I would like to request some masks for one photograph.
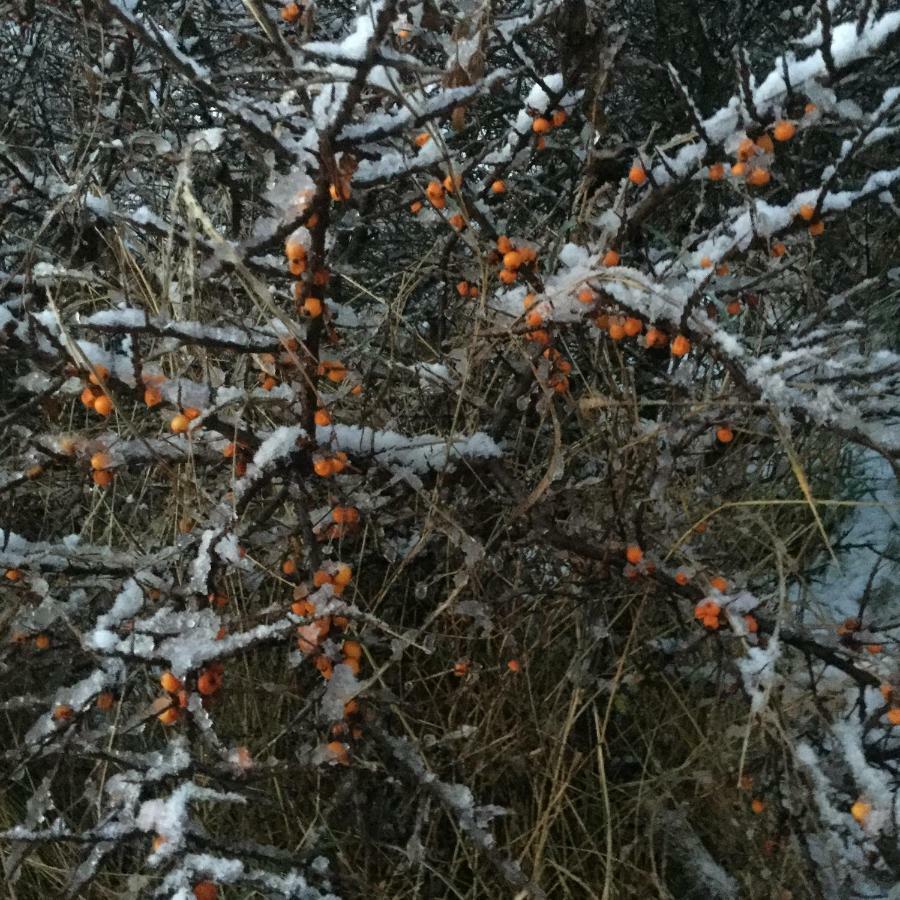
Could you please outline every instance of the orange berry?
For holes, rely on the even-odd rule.
[[[691,348],[691,343],[689,339],[684,336],[679,334],[672,340],[671,347],[672,354],[677,357],[681,357],[687,354]]]
[[[501,179],[497,179],[492,182],[490,189],[494,194],[500,194],[506,192],[506,186],[505,182]]]
[[[883,683],[879,685],[879,690],[883,698],[886,702],[889,701],[891,696],[893,692],[893,686],[889,683]]]
[[[196,884],[193,889],[195,900],[217,900],[218,896],[218,889],[215,883],[208,881],[204,881]]]
[[[158,715],[159,721],[164,725],[168,726],[176,723],[179,718],[179,708],[174,706],[170,706]]]
[[[799,217],[807,221],[811,221],[815,214],[815,205],[806,203],[800,205],[798,212]]]
[[[532,127],[533,132],[540,135],[548,133],[552,130],[553,126],[551,121],[543,117],[538,117],[533,120]]]
[[[81,393],[80,399],[83,405],[87,408],[93,408],[97,396],[92,388],[86,386]]]
[[[624,330],[626,335],[630,337],[638,336],[643,329],[643,323],[639,318],[633,317],[627,317],[624,324]]]
[[[69,704],[58,704],[53,708],[52,718],[57,721],[63,721],[71,719],[74,715],[74,710]]]
[[[745,161],[751,157],[756,151],[756,143],[748,137],[746,137],[740,141],[737,150],[737,158],[740,160]]]
[[[169,425],[172,432],[177,433],[183,433],[187,431],[189,427],[189,421],[187,417],[182,414],[176,414],[170,421]]]
[[[825,230],[825,226],[823,220],[818,221],[809,225],[808,229],[809,233],[813,236],[819,236],[823,234]],[[96,410],[96,403],[95,408]]]
[[[350,658],[360,659],[362,655],[362,646],[359,641],[351,640],[344,640],[342,646],[342,652],[345,657]]]
[[[326,748],[331,756],[332,760],[343,766],[350,766],[350,761],[347,745],[339,741],[331,741]]]
[[[647,180],[647,174],[643,166],[636,164],[631,167],[628,174],[629,181],[638,186],[643,185]]]
[[[88,376],[88,380],[91,384],[99,386],[104,381],[108,379],[110,373],[108,367],[101,365],[95,365],[93,369]]]
[[[725,176],[725,171],[723,163],[714,163],[708,167],[708,180],[715,181],[723,180]]]
[[[461,214],[457,213],[449,217],[448,222],[455,230],[460,231],[464,229],[466,225],[465,219]]]
[[[304,313],[312,318],[315,318],[321,316],[323,311],[323,303],[321,299],[314,297],[307,297],[303,306]]]
[[[621,320],[617,320],[610,323],[608,333],[611,339],[615,341],[622,340],[626,334],[624,326]]]
[[[351,567],[345,564],[340,564],[335,571],[333,578],[334,583],[340,587],[345,587],[352,581],[352,571]]]
[[[626,549],[626,558],[629,563],[633,565],[637,565],[643,560],[643,552],[639,545],[629,545]]]
[[[689,577],[686,572],[679,570],[674,577],[675,582],[680,586],[686,585],[689,581]]]
[[[664,346],[668,340],[666,335],[660,330],[652,326],[647,330],[645,341],[647,347]]]
[[[760,151],[770,154],[774,152],[774,145],[770,136],[764,133],[755,142]]]
[[[165,671],[160,678],[160,685],[167,693],[175,693],[182,688],[182,681],[169,671]]]
[[[103,452],[99,452],[92,455],[90,462],[92,469],[97,470],[102,470],[110,468],[112,465],[112,460],[108,453]]]
[[[535,293],[527,293],[523,299],[523,306],[526,311],[532,308],[536,304],[537,300]]]
[[[594,302],[596,298],[594,292],[588,288],[584,288],[579,291],[577,298],[581,303],[589,304]]]
[[[224,457],[229,459],[234,457],[237,451],[237,447],[235,443],[229,442],[223,449],[222,453]]]
[[[310,600],[298,600],[291,604],[291,610],[296,616],[306,617],[313,616],[317,610],[315,606]]]
[[[731,166],[731,174],[735,177],[742,177],[746,174],[747,170],[747,166],[744,162],[740,162]]]
[[[449,193],[454,191],[458,191],[462,184],[463,178],[461,173],[456,173],[452,175],[448,174],[443,181],[443,188]]]
[[[525,317],[525,321],[528,326],[534,328],[539,327],[543,322],[543,315],[537,310],[533,308]]]
[[[282,563],[281,568],[283,574],[288,575],[292,575],[296,573],[297,569],[296,562],[292,559],[288,558]]]
[[[266,391],[270,391],[277,385],[277,381],[274,377],[270,376],[265,376],[262,381],[261,388]]]
[[[872,811],[872,805],[862,800],[858,800],[853,803],[850,809],[850,812],[853,818],[860,824],[864,823]]]
[[[314,421],[317,426],[326,427],[332,423],[332,418],[329,412],[323,408],[319,408],[314,415]]]
[[[753,634],[758,632],[758,623],[755,617],[750,614],[744,615],[744,622],[747,629],[749,633]]]
[[[519,673],[521,670],[521,665],[518,660],[514,659],[510,659],[507,663],[507,667],[510,672],[515,673]]]
[[[198,677],[197,684],[197,689],[200,694],[204,696],[213,696],[221,687],[221,676],[218,675],[211,671],[205,671]]]
[[[469,285],[467,281],[464,280],[457,283],[456,287],[458,294],[462,297],[468,296],[469,290]]]
[[[706,269],[713,267],[713,263],[712,259],[708,256],[703,256],[700,260],[700,267]]]
[[[114,408],[114,405],[111,399],[105,395],[100,395],[94,402],[93,408],[95,412],[104,417],[109,415]]]
[[[321,655],[315,657],[313,664],[326,681],[330,680],[333,676],[333,663],[329,658]]]
[[[763,186],[769,183],[771,176],[768,170],[757,167],[751,171],[747,179],[748,183],[754,186]]]
[[[424,146],[428,143],[431,139],[430,135],[426,132],[422,132],[417,135],[414,140],[415,145],[420,148]]]
[[[517,278],[517,273],[515,270],[503,268],[500,273],[499,277],[502,283],[508,285],[514,283]]]
[[[765,804],[762,800],[758,798],[754,798],[751,803],[751,809],[754,814],[761,814],[765,809]]]
[[[162,391],[157,387],[149,386],[145,388],[143,400],[146,406],[150,408],[160,404],[163,400]]]
[[[742,310],[742,303],[738,300],[731,300],[726,306],[726,310],[729,315],[736,316],[740,314]]]
[[[602,264],[607,267],[617,266],[620,261],[620,255],[615,249],[609,249],[604,255],[602,259]]]
[[[295,22],[299,17],[301,13],[299,5],[295,2],[291,2],[280,9],[280,18],[285,22],[289,24]]]
[[[458,677],[464,677],[469,671],[470,666],[468,662],[464,660],[460,660],[455,663],[453,669],[453,674]]]
[[[34,641],[35,647],[39,650],[45,650],[49,648],[50,644],[50,640],[48,635],[41,633],[36,636]]]
[[[867,653],[871,655],[877,655],[881,653],[884,649],[882,644],[867,644],[865,648]]]
[[[787,249],[785,244],[781,242],[777,242],[771,246],[771,255],[776,258],[781,257],[785,255]]]
[[[734,440],[734,434],[731,428],[727,426],[721,426],[715,432],[717,440],[721,443],[726,444]]]
[[[505,268],[514,270],[519,268],[523,264],[524,260],[523,256],[518,250],[511,250],[503,255],[503,264]]]
[[[306,258],[297,258],[289,261],[289,271],[291,275],[298,277],[305,273],[308,267],[308,264]]]
[[[791,140],[796,133],[796,126],[789,121],[781,120],[775,124],[773,131],[774,139],[780,142],[785,142]]]
[[[900,725],[900,707],[893,707],[887,711],[886,717],[888,721],[892,726],[896,726]]]
[[[811,102],[807,102],[804,107],[804,113],[807,115],[811,115],[817,111],[817,105]]]
[[[422,209],[423,205],[421,201],[415,200],[410,205],[410,210],[413,215],[417,215]]]
[[[92,479],[95,485],[102,487],[107,487],[113,482],[114,478],[113,473],[107,470],[99,470],[92,473]]]
[[[110,710],[114,704],[115,700],[114,695],[108,691],[103,691],[97,697],[95,703],[97,709],[104,712]]]
[[[201,412],[199,409],[192,407],[186,407],[182,409],[182,414],[190,421],[191,421],[201,416]]]
[[[553,112],[551,117],[553,126],[559,128],[567,121],[567,114],[563,109],[558,109]]]
[[[716,267],[715,271],[718,276],[724,276],[728,274],[730,270],[730,266],[726,263],[722,263]]]
[[[722,593],[726,592],[728,588],[728,582],[721,576],[716,576],[710,579],[710,586]]]

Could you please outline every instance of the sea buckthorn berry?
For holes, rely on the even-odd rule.
[[[200,694],[204,696],[211,696],[218,692],[222,684],[221,676],[214,672],[207,670],[200,674],[197,681],[197,689]]]
[[[532,129],[535,134],[543,135],[550,132],[553,127],[551,120],[543,117],[536,117],[532,124]]]
[[[74,709],[69,704],[59,704],[54,707],[52,715],[53,719],[57,721],[65,721],[74,717]]]
[[[313,574],[313,583],[316,588],[320,587],[325,584],[329,584],[333,582],[332,576],[324,570],[320,569]]]
[[[175,693],[182,688],[182,681],[169,671],[165,671],[160,678],[160,684],[163,689],[169,693]]]
[[[218,896],[218,889],[215,883],[208,881],[203,881],[196,884],[193,889],[195,900],[217,900]]]
[[[304,313],[312,318],[315,318],[321,316],[323,311],[323,303],[321,299],[313,297],[307,297],[304,303],[303,308]]]
[[[88,376],[88,380],[91,384],[99,386],[103,382],[109,378],[110,371],[106,366],[100,365],[95,365],[93,369]]]
[[[289,558],[284,560],[281,566],[282,573],[289,576],[296,574],[297,568],[296,563],[293,559]]]
[[[341,587],[345,587],[352,581],[352,569],[347,564],[340,564],[334,573],[333,580],[335,584]]]
[[[620,261],[620,255],[615,249],[608,249],[602,258],[602,264],[607,267],[617,266]]]
[[[291,2],[283,6],[280,12],[280,16],[283,21],[290,24],[296,21],[299,17],[301,13],[299,5],[295,2]]]
[[[102,470],[110,468],[112,465],[112,460],[108,453],[103,452],[99,452],[92,455],[90,462],[92,469],[97,470]]]
[[[453,674],[458,677],[462,677],[469,673],[470,665],[467,660],[459,660],[454,665],[453,670]]]
[[[537,310],[532,308],[525,317],[526,324],[530,327],[539,327],[544,322],[543,315]]]
[[[765,802],[758,798],[754,798],[751,803],[751,809],[753,813],[758,815],[762,813],[765,809]]]
[[[175,724],[179,718],[179,709],[175,706],[170,706],[157,715],[159,720],[163,725],[169,726]]]
[[[738,146],[736,155],[739,160],[745,161],[755,154],[757,148],[755,142],[748,137],[744,137],[740,142]]]
[[[674,356],[681,357],[687,354],[691,348],[691,344],[689,339],[682,335],[678,335],[672,340],[671,347],[671,351]]]
[[[728,589],[728,583],[726,579],[721,576],[716,576],[710,579],[710,586],[722,593],[725,593]]]
[[[725,173],[724,165],[721,163],[714,163],[708,167],[708,178],[712,181],[719,181],[724,179]]]
[[[182,409],[182,413],[189,421],[193,421],[201,415],[201,411],[199,409],[192,407],[186,407]]]
[[[567,120],[567,113],[561,109],[557,109],[552,114],[551,119],[554,127],[561,127]]]
[[[307,271],[308,265],[306,258],[300,258],[298,259],[289,260],[289,271],[292,276],[297,277],[301,276]]]
[[[729,274],[730,268],[727,263],[721,263],[715,268],[716,275],[720,276],[724,276]]]
[[[428,143],[431,139],[430,135],[426,132],[422,132],[417,135],[414,140],[415,145],[420,148],[424,146]]]
[[[326,748],[330,756],[331,760],[343,766],[350,766],[349,752],[346,744],[339,741],[332,741],[327,744]]]
[[[514,248],[508,236],[502,235],[497,238],[496,243],[497,250],[502,254],[508,253]]]
[[[708,256],[702,256],[699,264],[701,268],[707,269],[713,267],[713,263],[712,259]]]
[[[501,282],[508,285],[514,283],[517,278],[517,273],[515,270],[503,268],[500,273],[499,277]]]
[[[514,673],[519,673],[521,670],[521,665],[519,661],[515,659],[510,659],[507,663],[507,668],[509,672]]]
[[[360,659],[362,655],[362,646],[358,641],[352,640],[345,640],[342,645],[342,652],[345,657]]]
[[[6,569],[4,577],[8,580],[14,582],[19,581],[22,577],[22,573],[20,569],[14,568]]]
[[[853,803],[850,809],[851,816],[860,824],[864,824],[868,818],[872,810],[871,804],[862,800],[858,800]]]
[[[92,479],[95,485],[102,487],[106,487],[113,483],[114,477],[112,472],[108,470],[99,470],[92,473]]]
[[[871,643],[865,646],[866,652],[872,655],[877,655],[881,653],[884,649],[882,644]]]
[[[608,333],[611,339],[616,341],[622,340],[626,335],[624,323],[620,318],[618,318],[611,322],[608,329]]]
[[[726,444],[734,440],[734,434],[731,428],[727,426],[720,426],[715,432],[717,440],[721,443]]]
[[[756,146],[761,152],[770,154],[774,152],[774,144],[771,137],[767,134],[763,133],[755,142]]]
[[[825,230],[825,226],[824,221],[820,220],[809,225],[808,230],[810,234],[815,237],[822,235]],[[97,408],[95,403],[95,409]]]
[[[781,257],[785,255],[787,249],[785,244],[781,242],[777,242],[771,246],[771,255],[777,258]]]
[[[170,430],[175,433],[183,433],[187,431],[189,427],[189,420],[184,414],[176,414],[170,421]]]
[[[108,691],[103,691],[97,697],[95,703],[97,709],[104,712],[110,710],[114,704],[115,698],[113,694]]]
[[[149,386],[145,388],[143,397],[145,405],[149,408],[151,408],[162,403],[163,398],[161,390],[157,387],[153,386]]]
[[[738,162],[731,166],[731,172],[732,176],[737,177],[743,177],[747,172],[747,167],[746,163],[742,162]]]
[[[806,203],[805,204],[801,204],[798,210],[798,215],[806,221],[811,221],[815,214],[815,205]]]
[[[415,200],[410,205],[410,210],[413,215],[417,215],[422,209],[423,205],[421,201]]]
[[[468,296],[469,292],[469,286],[468,282],[463,280],[457,283],[456,288],[458,294],[462,297]]]
[[[886,715],[888,721],[892,726],[896,726],[900,725],[900,707],[893,707],[889,709]]]
[[[47,650],[50,646],[50,639],[47,634],[41,633],[36,636],[34,641],[36,649],[41,650]]]
[[[93,408],[95,412],[104,417],[109,415],[114,408],[112,400],[105,394],[96,398],[94,402]]]
[[[674,578],[675,582],[680,586],[686,585],[689,581],[689,577],[687,573],[682,570],[676,572]]]
[[[627,547],[626,552],[626,558],[630,564],[637,565],[643,560],[643,552],[640,546],[633,544]]]
[[[729,315],[736,316],[740,314],[742,310],[742,303],[738,300],[731,300],[726,306],[726,310]]]
[[[443,187],[448,193],[459,190],[463,182],[463,177],[461,173],[456,173],[452,175],[448,174],[443,181]]]
[[[699,603],[695,606],[695,618],[702,622],[704,626],[712,630],[717,630],[719,626],[719,615],[722,608],[714,601],[710,600],[706,600]]]
[[[746,628],[749,633],[754,634],[758,632],[759,627],[757,619],[752,614],[746,614],[743,618],[744,623]]]
[[[630,337],[638,336],[643,329],[643,323],[639,318],[633,317],[628,317],[625,319],[624,328],[625,334]]]
[[[505,182],[501,179],[497,179],[492,182],[490,188],[492,193],[496,194],[500,194],[506,192],[506,186]]]
[[[524,257],[518,250],[511,250],[503,255],[503,264],[506,269],[518,269],[524,262]]]
[[[332,418],[328,410],[319,407],[314,414],[314,421],[317,426],[324,427],[332,424]]]
[[[758,167],[757,167],[752,170],[747,178],[748,183],[754,186],[763,186],[769,183],[771,176],[768,170]]]
[[[774,139],[780,142],[785,142],[791,140],[796,133],[796,127],[792,122],[781,120],[774,125],[773,132]]]
[[[638,186],[643,185],[647,180],[647,173],[643,166],[636,164],[631,167],[628,174],[629,181]]]
[[[668,341],[666,334],[652,325],[648,330],[645,337],[645,343],[648,348],[665,346]]]
[[[593,303],[596,299],[594,292],[589,288],[583,288],[578,292],[577,298],[581,303],[588,304]]]

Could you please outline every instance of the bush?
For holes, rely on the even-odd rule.
[[[19,897],[814,897],[885,896],[900,875],[897,838],[896,492],[900,364],[896,351],[899,13],[871,0],[790,8],[764,1],[735,15],[691,3],[435,5],[116,0],[22,3],[3,18],[0,298],[6,513],[0,539],[4,762],[0,825],[6,877]]]

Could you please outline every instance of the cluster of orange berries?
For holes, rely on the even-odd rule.
[[[529,329],[525,336],[530,340],[543,346],[550,344],[550,334],[543,326],[545,322],[544,314],[536,307],[537,301],[537,296],[533,293],[527,293],[523,300],[523,305],[526,312],[525,317],[525,322]]]
[[[549,386],[557,393],[566,393],[569,388],[569,379],[568,377],[572,370],[572,365],[559,351],[551,347],[547,347],[543,352],[543,357],[549,361],[551,366],[551,370],[548,379]]]
[[[502,266],[499,276],[501,282],[506,285],[511,285],[516,281],[520,270],[529,268],[533,269],[537,263],[537,251],[532,247],[522,242],[513,243],[507,236],[499,236],[496,242],[496,250],[489,253],[488,262],[492,264],[498,264]]]
[[[617,342],[629,337],[636,337],[641,334],[644,328],[644,322],[636,317],[600,312],[593,319],[594,324],[601,330],[606,332],[613,341]],[[663,348],[669,345],[671,354],[676,357],[684,356],[691,351],[691,342],[686,336],[679,334],[670,340],[667,334],[655,326],[651,326],[647,330],[644,340],[645,348]],[[595,304],[601,298],[589,288],[585,287],[578,294],[579,301],[586,304]]]
[[[85,408],[90,409],[104,417],[109,416],[115,407],[111,398],[105,391],[102,385],[109,377],[110,373],[107,367],[100,365],[95,365],[92,371],[87,375],[87,382],[80,396],[81,401]]]
[[[719,618],[721,610],[721,606],[710,598],[697,604],[694,611],[695,618],[703,623],[708,629],[715,630],[719,629]]]
[[[201,413],[199,409],[192,407],[183,407],[180,413],[177,414],[170,420],[169,425],[171,431],[176,434],[185,433],[190,429],[190,422],[200,417]]]
[[[563,127],[568,117],[564,109],[557,109],[548,114],[539,114],[535,111],[529,109],[529,114],[533,117],[532,126],[532,130],[536,137],[535,148],[542,151],[546,147],[545,136],[555,128]]]
[[[164,376],[156,374],[143,374],[142,379],[145,386],[143,398],[145,404],[149,409],[162,403],[163,398],[161,386],[165,381]]]
[[[445,209],[447,194],[458,193],[463,183],[462,173],[447,174],[442,182],[435,179],[431,180],[426,187],[426,196],[428,200],[435,209]],[[449,221],[455,227],[462,228],[466,223],[461,215],[451,216]],[[415,203],[410,207],[415,215],[421,208],[421,202],[414,210]]]
[[[295,281],[293,291],[294,297],[298,305],[298,310],[311,318],[316,318],[322,315],[324,310],[324,301],[318,288],[324,288],[330,279],[330,273],[327,268],[323,267],[314,272],[311,287],[302,280]],[[291,274],[299,279],[308,269],[307,249],[303,243],[294,237],[289,237],[285,245],[285,254],[288,260],[289,270]],[[307,227],[313,227],[318,216],[314,214],[307,222]],[[274,383],[266,389],[271,389]]]
[[[333,724],[330,730],[331,741],[326,745],[326,750],[333,761],[346,767],[350,764],[349,747],[346,741],[348,737],[355,741],[361,740],[363,733],[363,713],[359,702],[355,698],[344,704],[343,716],[342,720]]]
[[[349,465],[349,460],[347,455],[344,451],[339,451],[330,456],[322,455],[316,455],[313,459],[313,470],[318,476],[327,478],[340,473]]]
[[[90,461],[92,472],[92,479],[95,484],[102,487],[106,487],[112,483],[114,476],[113,470],[114,466],[113,460],[108,453],[101,451],[92,455]]]
[[[477,298],[479,295],[479,289],[474,285],[465,280],[461,280],[456,286],[457,293],[462,297],[466,297]]]
[[[165,671],[160,678],[160,684],[166,696],[157,701],[157,709],[161,703],[164,707],[157,717],[163,725],[173,725],[180,719],[181,711],[188,706],[189,698],[189,692],[185,689],[183,681],[170,671]],[[224,665],[218,661],[214,661],[199,671],[196,681],[197,690],[204,698],[213,697],[222,687],[224,675]]]
[[[243,477],[246,473],[248,463],[250,455],[248,450],[243,443],[228,442],[222,450],[222,455],[227,459],[234,459],[234,470],[237,477]]]
[[[337,180],[330,185],[329,192],[331,199],[335,202],[339,202],[349,200],[352,194],[351,185],[351,178],[358,168],[358,162],[352,154],[344,153],[337,161]]]

